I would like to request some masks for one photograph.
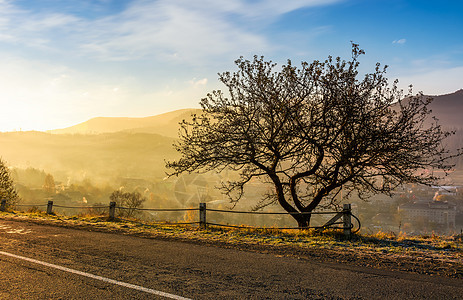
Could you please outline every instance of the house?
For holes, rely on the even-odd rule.
[[[456,209],[456,205],[447,202],[437,201],[419,201],[417,202],[404,204],[399,206],[398,210],[403,217],[404,221],[412,223],[417,220],[422,220],[439,225],[446,229],[455,229]]]

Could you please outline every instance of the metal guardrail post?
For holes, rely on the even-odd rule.
[[[200,203],[199,206],[199,210],[200,214],[199,219],[200,228],[205,229],[207,225],[206,218],[206,203]]]
[[[111,203],[110,201],[109,210],[109,218],[110,220],[114,220],[115,216],[115,214],[116,202],[112,201]]]
[[[49,214],[52,214],[53,212],[53,201],[48,201],[47,206],[47,212],[45,213]]]
[[[6,201],[7,201],[6,199],[2,199],[1,202],[0,207],[0,211],[4,212],[6,209]]]
[[[352,233],[352,229],[351,212],[351,204],[344,204],[343,209],[343,223],[344,233],[345,237],[350,238]]]

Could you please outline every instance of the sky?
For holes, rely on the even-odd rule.
[[[213,90],[225,88],[218,80],[218,73],[238,70],[233,62],[241,56],[250,59],[257,54],[282,65],[290,58],[295,65],[303,61],[324,60],[329,55],[349,60],[352,40],[367,52],[360,60],[360,72],[373,72],[376,62],[389,66],[387,76],[391,82],[396,78],[403,89],[413,83],[414,91],[432,95],[451,93],[463,88],[463,1],[393,0],[134,0],[0,0],[0,131],[29,130],[47,130],[68,127],[95,117],[146,117],[178,109],[199,107],[199,100]]]

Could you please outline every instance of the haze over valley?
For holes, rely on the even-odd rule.
[[[78,0],[0,0],[0,275],[0,299],[219,299],[223,298],[244,299],[410,299],[458,297],[463,289],[463,180],[463,1],[279,0]]]
[[[67,128],[52,130],[47,132],[29,131],[4,132],[0,134],[3,158],[11,168],[23,203],[41,203],[52,197],[59,203],[86,204],[106,203],[114,190],[139,191],[148,199],[144,207],[172,207],[197,206],[199,202],[206,202],[223,207],[229,207],[228,200],[216,188],[226,174],[183,175],[179,178],[166,178],[165,162],[179,157],[173,147],[179,128],[179,122],[201,112],[197,109],[182,109],[159,115],[141,118],[116,118],[106,117],[94,118]],[[459,116],[463,108],[463,89],[451,94],[436,96],[430,107],[444,129],[455,130],[456,134],[448,138],[449,149],[457,149],[463,145],[463,119]],[[265,192],[268,187],[257,182],[248,189],[248,192],[238,208],[250,210]],[[463,162],[461,157],[455,161],[456,167],[442,184],[456,186],[463,186]],[[52,194],[45,192],[44,184],[47,173],[53,177],[55,187]],[[380,213],[366,203],[359,205],[366,215],[373,217]],[[398,204],[402,200],[381,202],[388,207],[383,209],[393,214]],[[267,225],[276,224],[274,219]],[[463,210],[461,203],[459,201],[459,209]],[[381,195],[372,199],[382,199]]]

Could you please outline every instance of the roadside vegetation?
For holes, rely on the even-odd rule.
[[[13,207],[18,202],[19,198],[18,194],[14,186],[13,180],[11,179],[11,175],[9,170],[4,162],[0,157],[0,199],[8,199],[6,206],[9,209]]]
[[[346,239],[341,231],[331,230],[320,231],[314,230],[279,230],[271,228],[262,229],[244,228],[223,228],[210,226],[206,229],[200,229],[195,225],[179,225],[172,223],[141,222],[135,219],[123,219],[119,218],[112,222],[105,215],[90,215],[66,216],[57,214],[49,215],[39,210],[32,210],[28,212],[0,212],[1,219],[36,223],[40,224],[136,236],[146,238],[165,240],[178,240],[190,243],[197,243],[229,248],[272,254],[278,256],[289,256],[305,259],[333,262],[338,262],[354,265],[426,274],[463,278],[463,235],[442,236],[436,235],[408,236],[403,233],[392,233],[380,232],[373,234],[354,234],[351,239]]]

